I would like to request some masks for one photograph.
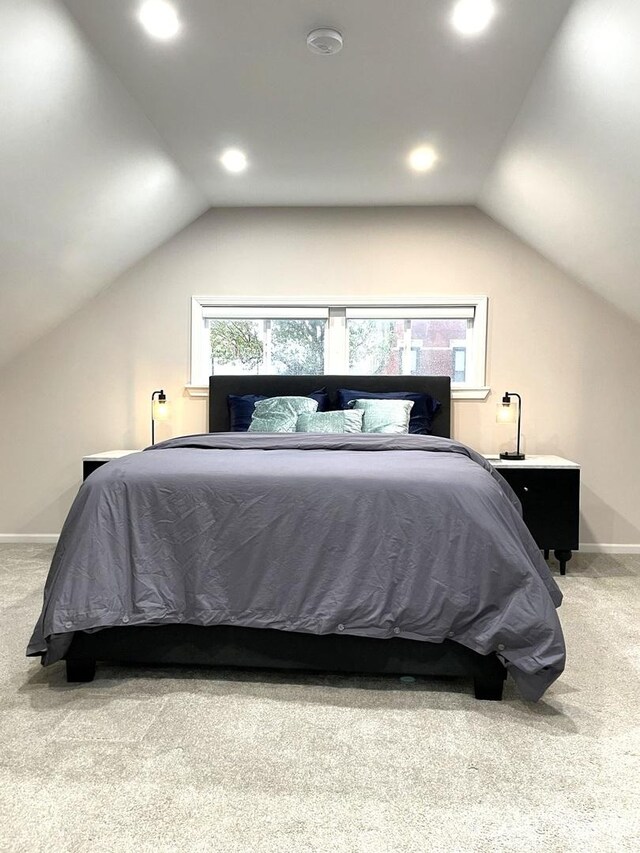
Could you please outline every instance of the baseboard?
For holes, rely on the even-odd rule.
[[[640,544],[619,544],[597,543],[580,543],[579,547],[581,552],[588,553],[621,554],[633,554],[640,553]]]
[[[54,544],[58,542],[59,534],[0,534],[0,544]]]
[[[624,554],[636,554],[640,553],[640,544],[621,544],[599,543],[580,543],[580,552],[587,553]],[[0,544],[54,544],[58,542],[59,534],[0,534]]]

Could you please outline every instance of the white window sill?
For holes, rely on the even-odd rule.
[[[452,400],[484,400],[489,394],[491,389],[488,387],[481,387],[477,388],[452,388]],[[189,397],[198,398],[208,397],[208,385],[192,385],[190,384],[185,386],[186,393]]]
[[[490,387],[465,388],[452,388],[451,396],[453,400],[485,400],[491,391]]]
[[[198,385],[186,384],[185,389],[187,396],[191,397],[196,398],[208,397],[209,389],[209,385]]]

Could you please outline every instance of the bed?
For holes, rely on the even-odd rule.
[[[209,435],[179,437],[99,469],[83,485],[65,524],[46,585],[44,607],[27,651],[46,664],[65,659],[68,681],[92,681],[98,661],[144,664],[177,664],[470,678],[478,699],[500,699],[508,668],[525,698],[536,700],[563,669],[565,649],[556,609],[562,597],[521,518],[518,501],[500,475],[473,450],[450,440],[450,380],[446,377],[230,376],[210,378]],[[246,435],[229,432],[228,394],[307,395],[322,387],[333,400],[339,387],[374,393],[396,391],[427,392],[442,403],[429,436]]]

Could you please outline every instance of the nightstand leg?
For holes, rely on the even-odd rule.
[[[572,557],[572,552],[569,550],[555,550],[554,555],[559,562],[560,566],[560,574],[565,576],[566,572],[566,564]]]

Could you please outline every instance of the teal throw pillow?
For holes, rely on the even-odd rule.
[[[282,396],[269,398],[256,402],[250,425],[249,431],[265,433],[272,433],[295,432],[297,419],[300,414],[317,412],[318,401],[308,397],[292,396]]]
[[[364,414],[363,425],[363,433],[390,433],[395,434],[408,433],[410,416],[413,405],[413,401],[404,400],[358,399],[349,404],[354,410],[362,410]]]
[[[296,432],[329,433],[362,433],[362,424],[364,412],[353,410],[307,413],[299,415],[297,420],[296,427]]]

